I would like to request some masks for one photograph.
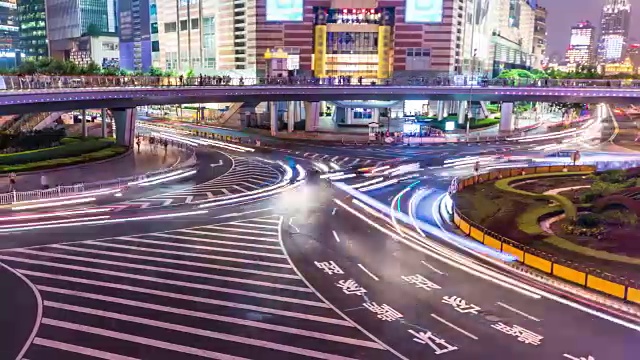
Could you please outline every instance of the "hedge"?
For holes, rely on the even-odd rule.
[[[55,159],[74,157],[98,151],[114,145],[114,139],[94,138],[81,139],[70,138],[66,138],[61,140],[62,145],[54,147],[10,154],[0,154],[0,165],[17,165],[38,162]]]
[[[129,148],[122,146],[110,146],[110,147],[89,153],[83,154],[79,156],[62,158],[46,160],[16,165],[0,165],[0,172],[20,172],[54,168],[63,166],[80,164],[95,161],[102,160],[122,154],[126,152]]]
[[[563,196],[555,194],[538,194],[516,189],[510,186],[510,183],[520,180],[526,180],[534,178],[540,178],[560,176],[567,176],[586,175],[591,173],[589,172],[564,172],[560,173],[546,173],[525,175],[502,179],[495,182],[495,186],[501,190],[535,198],[536,199],[540,199],[557,202],[564,211],[567,218],[572,220],[576,218],[577,212],[576,207],[570,200]]]

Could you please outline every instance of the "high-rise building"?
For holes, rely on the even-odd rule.
[[[109,34],[116,35],[118,29],[115,0],[45,0],[46,12],[47,35],[51,56],[56,58],[65,59],[69,57],[69,53],[74,47],[73,41],[83,36],[93,36]]]
[[[607,0],[602,10],[600,36],[598,44],[598,59],[603,62],[620,62],[624,56],[629,33],[631,6],[628,0]]]
[[[535,57],[535,61],[533,67],[538,69],[542,68],[546,61],[547,35],[547,29],[546,25],[547,11],[544,7],[535,7],[535,20],[533,40],[533,53]]]
[[[19,29],[19,48],[27,58],[37,59],[49,56],[49,51],[47,37],[46,16],[45,7],[45,0],[19,0],[17,5]]]
[[[267,73],[272,63],[264,55],[275,51],[286,57],[286,71],[303,75],[314,75],[319,77],[347,75],[369,78],[384,78],[405,72],[440,73],[461,72],[463,49],[459,44],[463,41],[467,0],[437,0],[426,2],[414,0],[315,0],[311,4],[302,0],[279,1],[273,0],[157,0],[160,47],[160,63],[162,68],[184,72],[190,69],[197,73],[218,73],[236,76],[253,77]]]
[[[197,73],[213,73],[216,69],[216,54],[217,50],[215,45],[216,13],[218,9],[227,6],[244,6],[247,1],[235,0],[156,0],[157,10],[157,26],[160,54],[159,58],[160,66],[163,70],[175,71],[184,73],[191,70]],[[226,35],[232,37],[236,34],[246,34],[245,29],[234,31],[233,26]],[[243,12],[239,17],[246,17]],[[233,16],[229,21],[234,22]]]
[[[19,41],[19,32],[17,14],[17,8],[15,0],[0,0],[0,68],[11,68],[20,63],[21,58],[21,54],[18,49]]]
[[[571,34],[570,43],[566,53],[566,60],[569,64],[582,65],[594,65],[595,61],[595,50],[596,28],[588,21],[583,21],[571,27]]]
[[[120,30],[119,34],[120,44],[119,50],[120,56],[120,68],[133,71],[147,71],[152,64],[151,21],[151,5],[149,0],[120,0],[118,6]],[[157,21],[155,28],[157,34]]]

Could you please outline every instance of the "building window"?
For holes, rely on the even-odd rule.
[[[155,40],[156,41],[152,41],[152,52],[159,52],[160,48],[159,45],[159,41]]]
[[[152,24],[151,22],[151,33],[153,34],[157,34],[158,32],[158,26],[157,22],[153,22]]]
[[[164,31],[165,33],[169,33],[176,32],[177,30],[177,26],[176,22],[172,22],[168,23],[165,23],[164,26]]]
[[[420,71],[429,70],[431,63],[431,49],[423,48],[408,48],[406,54],[406,70],[416,70]]]
[[[195,18],[196,19],[191,19],[191,29],[195,30],[198,29],[199,29],[199,19]]]
[[[180,31],[187,31],[188,29],[188,20],[180,20]]]

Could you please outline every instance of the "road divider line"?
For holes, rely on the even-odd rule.
[[[505,304],[501,302],[497,302],[496,304],[514,312],[532,320],[537,321],[541,321],[541,320],[526,313],[519,310],[515,308]]]
[[[337,234],[336,231],[332,231],[334,237],[337,242],[340,242],[340,239]]]
[[[447,274],[437,269],[431,265],[424,261],[421,261],[421,263],[428,267],[432,270],[442,275],[446,275]]]
[[[470,333],[451,323],[434,314],[431,314],[432,317],[441,322],[471,338],[478,341],[478,337]]]
[[[379,278],[372,273],[368,270],[361,264],[358,264],[359,267],[372,278],[377,281],[379,281]]]

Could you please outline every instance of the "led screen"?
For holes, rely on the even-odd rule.
[[[422,23],[437,23],[442,22],[443,12],[443,0],[406,0],[405,22]]]
[[[266,5],[266,21],[303,21],[303,0],[267,0]]]

